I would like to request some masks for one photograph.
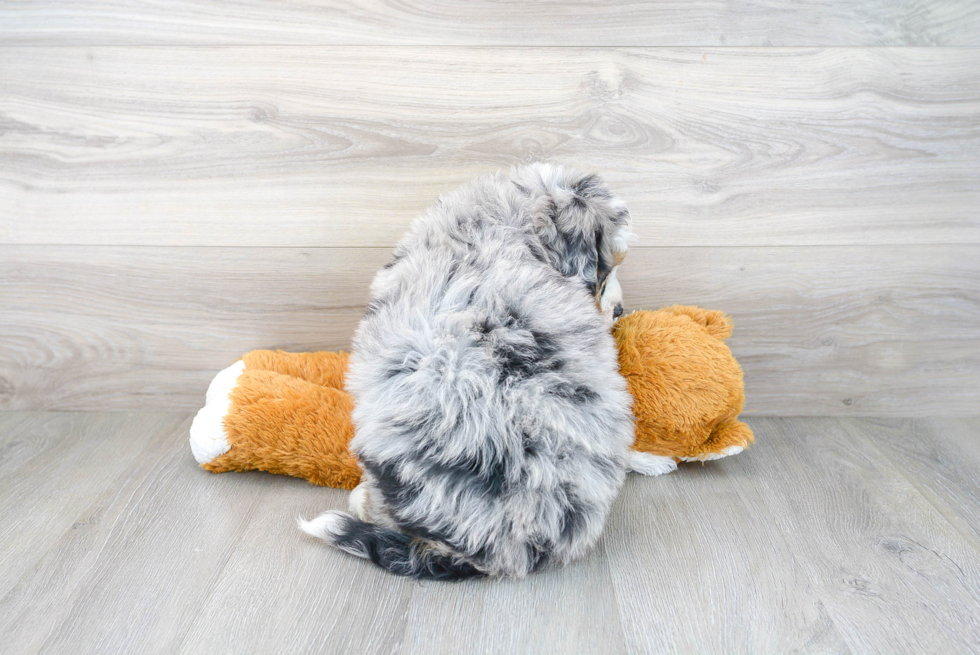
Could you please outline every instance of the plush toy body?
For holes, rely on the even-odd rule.
[[[634,400],[633,412],[636,419],[636,439],[630,466],[635,472],[658,474],[674,470],[677,461],[706,461],[737,454],[749,446],[754,440],[750,427],[736,419],[744,404],[743,372],[723,340],[730,336],[733,328],[731,320],[725,313],[688,306],[675,306],[655,311],[637,311],[621,318],[613,329],[619,352],[620,373],[625,377]]]
[[[216,376],[208,389],[206,404],[195,418],[190,431],[191,446],[197,462],[212,472],[259,470],[305,478],[314,484],[353,489],[360,479],[360,468],[347,448],[354,431],[350,416],[354,400],[343,390],[348,354],[341,352],[295,353],[262,350],[251,352]],[[651,476],[675,470],[678,461],[705,461],[739,453],[754,441],[750,428],[736,419],[744,403],[742,370],[723,341],[732,333],[731,320],[721,312],[677,306],[655,311],[638,311],[620,319],[614,330],[621,369],[634,399],[636,438],[630,462],[631,469]]]

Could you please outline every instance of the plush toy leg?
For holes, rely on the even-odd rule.
[[[360,469],[347,447],[354,431],[349,417],[353,406],[352,398],[343,391],[272,371],[249,368],[241,361],[217,375],[209,390],[207,404],[198,414],[191,427],[191,445],[196,459],[205,468],[214,472],[260,470],[303,478],[314,484],[353,489],[360,479]]]
[[[195,416],[190,429],[190,445],[195,458],[199,463],[204,464],[227,452],[230,447],[223,428],[223,419],[230,411],[230,393],[245,368],[245,363],[241,360],[218,373],[210,384],[206,393],[206,404]]]
[[[655,476],[673,472],[677,467],[677,461],[672,457],[655,455],[648,453],[634,450],[629,453],[629,469],[630,471],[650,476]]]
[[[754,441],[754,436],[750,428],[745,423],[732,419],[727,419],[718,424],[708,439],[699,447],[698,452],[692,455],[678,458],[684,461],[709,461],[737,454],[750,446]]]
[[[278,350],[256,350],[245,354],[242,359],[247,370],[266,370],[299,378],[318,385],[339,389],[343,389],[349,354],[343,351],[303,353],[291,353]]]

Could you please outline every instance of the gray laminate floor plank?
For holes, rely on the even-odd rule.
[[[186,444],[188,414],[0,414],[0,489],[21,491],[0,497],[5,525],[35,526],[26,533],[38,548],[26,553],[17,530],[0,531],[0,552],[22,570],[0,600],[0,632],[4,651],[95,653],[136,652],[228,653],[249,652],[397,653],[756,652],[975,652],[980,649],[980,548],[970,525],[971,468],[980,456],[974,420],[750,419],[759,442],[743,455],[704,465],[683,465],[677,473],[658,478],[629,477],[598,548],[580,562],[519,581],[415,582],[392,576],[300,533],[294,517],[345,506],[347,493],[261,473],[212,475],[196,466]],[[22,491],[30,488],[57,492],[41,503]]]
[[[215,476],[201,476],[186,443],[189,415],[171,415],[169,424],[156,430],[138,429],[123,419],[109,417],[119,435],[144,446],[132,466],[113,478],[77,519],[77,529],[65,533],[0,601],[0,631],[10,652],[61,652],[84,653],[134,652],[173,652],[189,628],[198,606],[241,538],[261,489],[240,476],[218,481]],[[44,484],[44,478],[33,477],[34,484]]]
[[[67,532],[71,534],[87,528],[84,516],[86,509],[120,473],[131,467],[147,445],[142,435],[162,432],[169,435],[181,427],[171,414],[0,413],[0,527],[0,599],[7,593],[33,564]]]
[[[773,451],[766,466],[760,458],[744,457],[742,465],[747,481],[755,487],[778,529],[793,549],[794,559],[851,649],[856,652],[974,652],[980,648],[980,552],[919,492],[890,460],[882,457],[862,419],[753,419],[759,448]],[[773,558],[768,565],[785,568],[785,563]]]
[[[503,653],[617,653],[626,651],[627,643],[612,582],[605,548],[601,545],[586,557],[569,568],[541,572],[524,580],[487,580],[469,581],[451,586],[428,582],[417,585],[411,600],[402,652],[420,655],[465,652],[482,654]]]
[[[346,509],[347,491],[312,486],[304,481],[257,472],[216,475],[199,469],[195,478],[199,484],[206,481],[220,489],[244,484],[255,488],[259,500],[234,552],[227,561],[208,598],[200,605],[182,646],[183,653],[303,652],[393,652],[402,634],[414,582],[392,576],[357,559],[332,550],[322,542],[302,533],[296,525],[296,516],[312,517],[328,509]]]
[[[882,455],[893,461],[914,486],[957,528],[980,549],[980,418],[941,418],[937,419],[870,419],[860,422],[862,432],[874,441]]]
[[[604,542],[631,653],[743,652],[748,653],[826,652],[849,653],[849,648],[798,558],[796,544],[783,533],[750,478],[780,464],[777,452],[770,447],[771,436],[739,456],[713,462],[681,464],[675,473],[655,478],[630,476],[607,525]]]

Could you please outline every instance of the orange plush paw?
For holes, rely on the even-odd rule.
[[[217,375],[209,388],[206,404],[194,419],[190,432],[191,447],[196,460],[205,468],[213,472],[260,470],[303,478],[314,484],[350,489],[357,485],[361,472],[348,447],[353,431],[350,416],[353,405],[351,397],[341,389],[314,383],[302,378],[251,366],[261,361],[247,357]]]
[[[193,454],[197,462],[204,465],[230,450],[230,444],[224,428],[224,420],[231,409],[231,393],[245,368],[245,362],[240,360],[217,374],[210,384],[206,396],[206,404],[195,416],[190,429],[190,443]]]

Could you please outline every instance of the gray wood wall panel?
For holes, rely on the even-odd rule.
[[[814,0],[739,0],[724,2],[585,0],[554,2],[502,2],[498,0],[355,0],[307,0],[287,3],[267,0],[245,3],[181,0],[159,3],[142,0],[88,0],[82,3],[63,0],[9,0],[0,7],[0,42],[28,44],[257,43],[303,44],[604,45],[740,45],[744,46],[799,45],[975,45],[980,43],[980,8],[969,0],[921,0],[914,2],[821,2]]]
[[[850,247],[721,248],[648,249],[630,255],[623,267],[624,290],[629,306],[651,308],[672,304],[696,304],[729,312],[736,322],[730,345],[745,370],[747,413],[762,415],[901,415],[905,416],[976,415],[980,402],[980,249],[975,246],[854,246]]]
[[[391,246],[417,214],[438,196],[481,173],[536,159],[596,168],[630,204],[642,245],[766,245],[980,243],[980,48],[703,49],[318,47],[187,48],[181,47],[60,48],[0,47],[0,244]]]
[[[367,288],[374,272],[388,260],[389,249],[2,246],[0,254],[0,408],[71,409],[198,408],[209,379],[248,349],[277,347],[294,350],[345,349],[367,300]],[[980,245],[940,246],[863,246],[634,249],[621,268],[627,306],[653,308],[674,303],[695,304],[731,312],[737,325],[730,344],[745,369],[748,415],[974,415],[980,399]]]
[[[199,404],[209,378],[249,349],[275,347],[298,351],[345,348],[367,302],[369,281],[390,255],[382,249],[142,248],[7,246],[0,257],[0,335],[4,407],[72,408],[82,410],[162,407],[191,408]]]

